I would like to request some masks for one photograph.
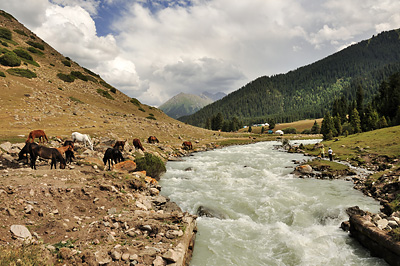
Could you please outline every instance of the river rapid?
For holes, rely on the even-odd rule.
[[[354,189],[352,182],[341,180],[328,180],[300,179],[291,174],[295,166],[292,160],[307,160],[302,154],[291,154],[273,149],[279,142],[263,142],[254,144],[228,147],[194,154],[180,161],[167,163],[167,171],[161,178],[162,193],[176,203],[185,211],[194,214],[201,205],[213,210],[225,219],[202,217],[197,218],[198,229],[191,266],[202,266],[247,265],[251,266],[264,265],[387,265],[383,260],[373,257],[345,232],[340,229],[341,222],[347,220],[346,208],[357,205],[362,209],[374,212],[379,212],[379,203]],[[309,140],[301,142],[305,144],[318,142]]]

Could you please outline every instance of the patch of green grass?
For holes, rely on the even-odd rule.
[[[0,265],[22,265],[20,266],[27,265],[49,265],[45,258],[43,251],[39,245],[24,245],[20,247],[4,246],[0,246]]]
[[[33,72],[28,69],[12,68],[13,69],[8,69],[7,72],[12,75],[21,77],[25,77],[31,79],[31,78],[35,78],[37,77],[36,73]]]
[[[108,99],[114,100],[114,98],[106,91],[101,89],[97,89],[97,92],[102,96]]]
[[[317,160],[319,159],[306,163],[308,164],[312,167],[314,168],[321,169],[321,168],[324,169],[324,168],[329,170],[330,171],[342,171],[347,170],[350,168],[346,165],[344,165],[333,161],[323,160]]]
[[[81,103],[85,103],[80,100],[72,96],[70,96],[69,99],[74,102]]]
[[[388,234],[396,241],[400,241],[400,227],[398,228],[392,229]]]

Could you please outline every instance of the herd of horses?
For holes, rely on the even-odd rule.
[[[71,163],[75,159],[74,152],[74,146],[75,142],[82,142],[84,146],[88,145],[91,150],[93,150],[93,143],[89,135],[76,132],[71,133],[71,140],[65,140],[62,146],[57,148],[50,148],[40,144],[44,144],[45,140],[48,142],[48,138],[43,130],[32,130],[29,134],[24,146],[19,154],[19,160],[26,159],[27,165],[29,162],[28,154],[30,157],[30,165],[32,169],[36,169],[36,161],[38,157],[46,159],[51,159],[51,170],[54,166],[56,170],[56,163],[60,161],[60,169],[65,169],[67,163]],[[115,142],[114,147],[106,149],[103,159],[105,166],[109,165],[108,170],[110,170],[112,165],[124,161],[124,159],[121,151],[123,151],[127,140],[120,140]],[[135,138],[132,142],[133,146],[137,149],[145,150],[139,139]],[[191,141],[186,141],[182,143],[182,148],[191,150],[193,147]],[[147,140],[150,144],[159,143],[159,140],[154,136],[150,136]],[[34,142],[35,138],[39,138],[39,144]]]

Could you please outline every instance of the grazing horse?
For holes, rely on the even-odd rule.
[[[74,152],[74,142],[71,140],[66,140],[63,145],[64,146],[71,146],[72,148],[65,151],[66,162],[67,164],[72,162],[72,159],[75,159]]]
[[[105,166],[107,166],[107,161],[109,165],[108,171],[109,170],[111,170],[111,166],[112,166],[114,162],[116,164],[122,161],[124,161],[124,159],[121,152],[118,148],[108,148],[105,153],[103,159]]]
[[[30,154],[30,149],[33,147],[38,146],[38,144],[34,142],[27,142],[24,147],[23,147],[19,153],[19,157],[18,160],[22,160],[26,158],[26,162],[27,164],[29,163],[29,159],[28,154]],[[31,159],[32,161],[32,158]]]
[[[142,149],[140,150],[144,151],[144,148],[141,143],[139,139],[135,138],[134,140],[133,138],[133,146],[137,149]]]
[[[159,139],[158,141],[157,137],[154,136],[150,136],[148,139],[148,143],[154,143],[152,144],[156,143],[159,143]]]
[[[116,142],[113,147],[114,148],[121,149],[119,150],[124,150],[125,144],[127,140],[122,140],[124,141],[116,141]]]
[[[34,130],[30,132],[26,141],[26,143],[29,142],[34,142],[35,137],[36,138],[39,138],[39,143],[41,143],[43,141],[44,144],[44,138],[48,143],[48,139],[44,131],[42,130]]]
[[[31,162],[31,168],[36,170],[36,161],[37,157],[41,157],[47,159],[51,159],[51,169],[54,167],[56,170],[56,164],[58,160],[60,163],[60,169],[65,169],[66,163],[64,158],[59,151],[55,148],[50,148],[40,145],[36,145],[38,146],[31,146],[30,150]]]
[[[78,132],[73,132],[71,137],[72,137],[73,142],[77,141],[79,142],[83,142],[86,148],[86,144],[87,142],[91,150],[93,150],[93,145],[91,140],[88,134],[82,134]]]
[[[189,150],[193,149],[192,143],[190,141],[186,141],[184,142],[183,142],[182,146],[184,149],[188,149]]]

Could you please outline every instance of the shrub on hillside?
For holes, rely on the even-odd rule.
[[[63,66],[71,67],[71,62],[68,60],[64,60],[60,61],[65,65]]]
[[[31,41],[27,41],[26,43],[30,45],[31,46],[32,46],[41,50],[44,50],[44,46],[43,44]]]
[[[37,77],[36,73],[33,72],[28,69],[12,68],[13,69],[8,69],[7,72],[12,75],[21,77],[25,77],[30,79],[31,78],[35,78]]]
[[[132,103],[135,105],[140,106],[141,102],[140,104],[140,101],[135,98],[131,98],[130,101]]]
[[[15,49],[14,48],[13,52],[20,57],[25,59],[33,61],[33,58],[26,50],[19,48]]]
[[[297,134],[297,130],[294,128],[286,128],[281,130],[286,134]]]
[[[110,89],[111,92],[115,93],[116,91],[116,89],[114,87],[103,81],[100,81],[100,84],[105,87],[109,89]]]
[[[146,152],[144,157],[137,158],[135,161],[137,166],[136,170],[139,171],[146,171],[147,175],[159,180],[162,173],[166,172],[166,168],[164,162],[158,157],[154,155]]]
[[[0,64],[6,66],[14,67],[19,66],[21,65],[21,61],[17,56],[15,53],[11,52],[6,52],[5,54],[0,57]]]
[[[1,71],[0,72],[0,77],[6,77],[5,73]]]
[[[88,81],[88,80],[87,76],[78,71],[72,71],[71,74],[72,75],[75,77],[84,81]]]
[[[14,32],[18,33],[19,34],[24,36],[28,36],[23,30],[15,29],[14,28]]]
[[[0,28],[0,38],[3,38],[8,40],[12,40],[12,33],[9,29],[1,27]]]
[[[114,100],[114,98],[106,91],[101,89],[97,89],[97,92],[102,96],[109,99]]]
[[[28,47],[27,50],[32,53],[42,55],[43,55],[45,54],[41,51],[33,47]]]
[[[88,73],[88,74],[93,76],[96,77],[100,78],[100,75],[97,74],[86,68],[83,68],[86,73]]]
[[[57,76],[59,78],[65,82],[70,82],[68,83],[74,82],[75,78],[74,76],[61,73],[58,73]]]
[[[1,45],[2,45],[6,47],[8,47],[9,46],[7,42],[4,42],[0,40]]]

